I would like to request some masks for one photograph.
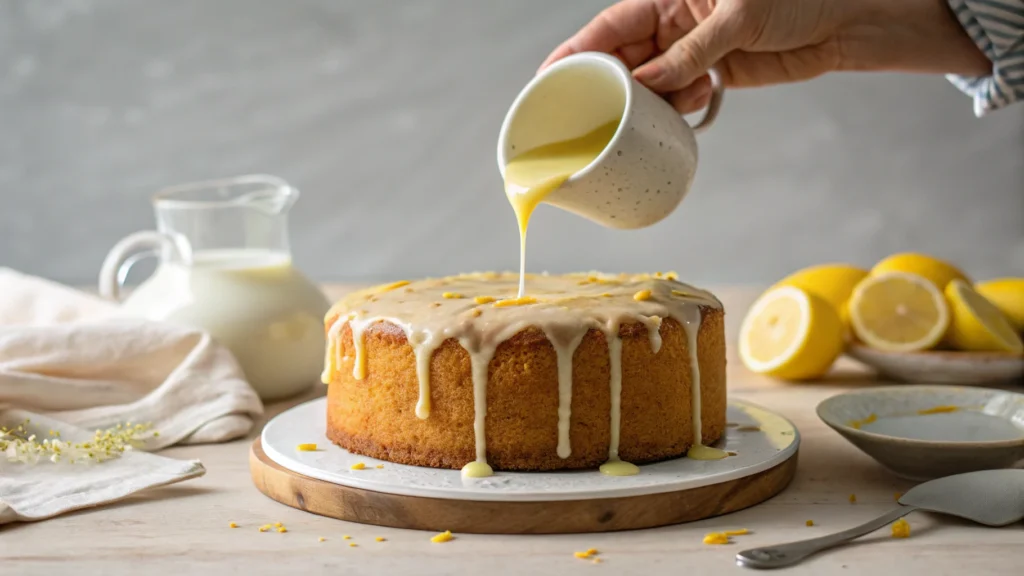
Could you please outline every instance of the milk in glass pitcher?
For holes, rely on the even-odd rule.
[[[323,318],[330,305],[321,291],[292,266],[287,227],[287,215],[299,192],[281,179],[272,176],[256,175],[174,186],[158,193],[153,199],[157,223],[156,231],[140,231],[121,240],[109,253],[103,265],[99,280],[101,295],[117,301],[131,265],[148,255],[160,258],[156,271],[121,302],[124,310],[131,315],[201,328],[232,351],[258,395],[265,400],[284,398],[304,390],[319,379],[325,343]]]

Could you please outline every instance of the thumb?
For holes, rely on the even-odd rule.
[[[708,72],[710,68],[728,53],[739,47],[739,35],[735,33],[727,15],[717,10],[660,55],[634,70],[634,77],[653,91],[660,93],[673,92],[684,88]]]

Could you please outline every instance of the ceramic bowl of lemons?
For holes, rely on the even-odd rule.
[[[817,413],[824,422],[865,453],[895,474],[913,480],[924,480],[976,470],[1010,468],[1024,465],[1024,394],[980,387],[906,385],[863,389],[832,396],[818,405]]]
[[[812,380],[822,378],[842,352],[876,369],[884,378],[915,382],[974,384],[1024,380],[1024,278],[1006,278],[973,284],[958,267],[935,257],[917,253],[901,253],[885,258],[869,270],[846,264],[825,264],[799,270],[774,285],[754,303],[741,326],[739,348],[741,359],[750,370],[785,380]]]

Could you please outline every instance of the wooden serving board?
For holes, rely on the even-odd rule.
[[[344,486],[304,476],[276,464],[263,451],[261,440],[256,439],[250,450],[250,470],[254,483],[263,494],[286,505],[316,514],[354,522],[399,528],[470,533],[518,534],[573,533],[601,532],[647,528],[693,521],[733,512],[761,503],[782,491],[794,477],[797,461],[797,453],[773,467],[745,477],[716,484],[672,492],[627,497],[560,501],[514,502],[460,500],[397,495]]]

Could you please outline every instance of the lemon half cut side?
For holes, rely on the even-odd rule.
[[[888,272],[870,276],[857,285],[850,299],[849,308],[851,324],[858,339],[876,349],[892,352],[914,352],[933,348],[941,341],[949,325],[950,315],[945,297],[933,281],[919,275],[903,272]]]
[[[789,380],[814,379],[825,374],[842,351],[844,344],[844,329],[838,313],[827,301],[795,286],[778,286],[767,291],[754,303],[744,319],[740,330],[739,353],[742,361],[751,371]]]

